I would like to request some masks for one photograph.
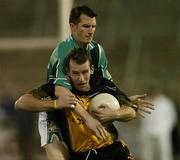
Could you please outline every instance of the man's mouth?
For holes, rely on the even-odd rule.
[[[82,83],[78,84],[78,86],[82,87],[86,85],[86,83]]]
[[[87,39],[92,39],[92,36],[86,36]]]

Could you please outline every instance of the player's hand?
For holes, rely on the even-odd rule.
[[[70,108],[74,108],[77,103],[78,100],[76,98],[73,94],[63,94],[65,95],[61,95],[58,97],[57,104],[57,108],[56,106],[57,109]]]
[[[137,113],[139,113],[142,117],[146,117],[144,115],[144,113],[151,114],[152,110],[154,110],[154,104],[146,100],[143,99],[147,97],[147,94],[142,94],[144,95],[135,95],[128,98],[138,106]]]
[[[104,139],[104,141],[109,134],[104,127],[98,120],[94,118],[90,115],[86,117],[86,121],[85,122],[87,126],[99,139]]]
[[[117,115],[117,111],[112,110],[112,108],[104,104],[104,105],[99,106],[99,110],[97,111],[92,111],[93,116],[97,119],[102,123],[109,122],[111,122],[116,119]]]
[[[78,102],[75,107],[74,112],[80,116],[86,125],[89,130],[97,137],[99,138],[97,139],[104,140],[105,140],[109,134],[101,123],[90,114],[85,110],[84,109]]]
[[[75,96],[74,97],[74,93],[73,95],[70,90],[64,87],[60,86],[56,85],[58,86],[55,86],[55,96],[58,97],[57,104],[55,105],[55,109],[71,108],[74,108],[77,102],[77,100]]]

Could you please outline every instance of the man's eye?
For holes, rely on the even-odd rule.
[[[88,72],[88,71],[84,71],[83,74],[89,73]]]
[[[83,27],[87,28],[91,27],[88,25],[83,25]]]

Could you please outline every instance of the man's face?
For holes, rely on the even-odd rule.
[[[91,18],[84,14],[83,13],[80,17],[80,22],[77,24],[72,23],[70,24],[72,33],[75,39],[81,44],[87,44],[92,41],[96,27],[96,17]]]
[[[93,69],[91,69],[89,60],[84,63],[80,65],[75,62],[76,61],[70,60],[69,66],[69,70],[68,75],[70,79],[71,82],[76,89],[80,91],[86,92],[90,90],[90,83],[89,85],[90,80],[90,76],[93,72]]]

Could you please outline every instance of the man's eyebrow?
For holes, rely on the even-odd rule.
[[[81,72],[87,72],[89,70],[87,69],[86,69]]]
[[[95,26],[97,25],[87,24],[82,24],[82,26]]]
[[[73,70],[72,71],[72,72],[77,73],[79,71]]]
[[[88,24],[82,24],[82,26],[91,26]]]

